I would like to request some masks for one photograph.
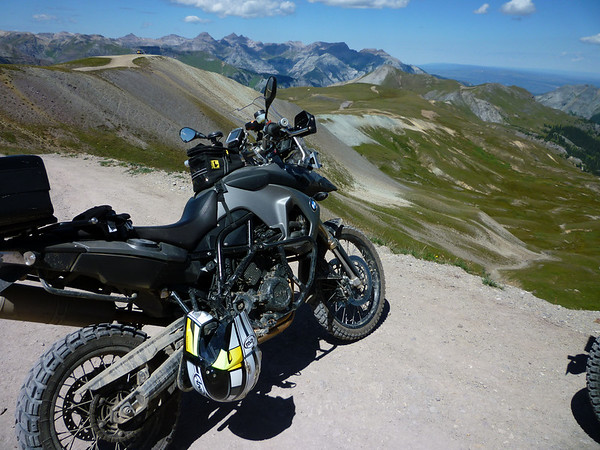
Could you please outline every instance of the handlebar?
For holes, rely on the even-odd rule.
[[[295,129],[289,127],[289,122],[287,118],[283,118],[277,123],[273,122],[269,122],[265,127],[265,134],[266,134],[274,138],[285,138],[283,137],[291,138],[300,136],[311,133],[310,127],[299,128]]]
[[[294,164],[310,168],[320,168],[321,166],[316,150],[306,148],[302,137],[316,132],[316,122],[313,115],[304,111],[295,116],[293,128],[291,127],[288,119],[282,118],[276,122],[266,121],[266,113],[260,109],[254,115],[255,120],[246,123],[245,130],[256,132],[256,140],[254,144],[249,142],[248,135],[243,128],[237,128],[231,131],[225,142],[225,147],[231,151],[239,152],[248,163],[261,165],[270,163],[279,159],[288,164]],[[211,133],[207,136],[190,128],[183,128],[180,132],[181,139],[186,143],[196,139],[210,140],[213,146],[223,147],[220,138],[224,135],[219,131]]]

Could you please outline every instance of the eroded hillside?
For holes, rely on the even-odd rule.
[[[133,67],[111,67],[101,58],[87,60],[80,63],[45,68],[32,66],[0,66],[0,146],[11,152],[39,152],[63,150],[75,150],[125,159],[152,166],[165,166],[172,169],[181,167],[181,145],[177,133],[183,124],[206,130],[232,128],[231,120],[227,115],[226,101],[251,98],[253,91],[225,78],[198,71],[176,61],[158,57],[153,59],[138,58],[133,61]],[[229,92],[233,90],[237,92],[236,96],[230,96],[223,101],[214,101],[220,92]],[[93,65],[89,71],[79,70],[89,64]]]

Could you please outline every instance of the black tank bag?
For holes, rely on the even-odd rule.
[[[219,180],[233,171],[244,166],[244,162],[240,154],[234,151],[229,150],[222,146],[217,145],[209,146],[200,144],[188,150],[187,154],[189,158],[188,163],[192,179],[194,192],[198,193],[212,186]]]

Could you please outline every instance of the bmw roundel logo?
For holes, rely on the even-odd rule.
[[[317,210],[317,202],[313,199],[311,198],[309,202],[309,204],[312,210],[315,211]]]

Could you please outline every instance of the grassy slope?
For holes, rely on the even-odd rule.
[[[425,120],[438,128],[424,131],[372,128],[367,125],[361,130],[374,141],[354,147],[387,174],[412,188],[407,197],[415,206],[408,208],[363,207],[362,215],[347,214],[399,250],[419,253],[428,258],[456,262],[455,255],[476,263],[474,267],[498,270],[504,278],[523,287],[552,302],[575,308],[600,309],[600,262],[599,179],[578,170],[558,155],[536,143],[517,136],[515,129],[540,131],[544,123],[567,123],[575,119],[531,102],[528,94],[523,91],[511,92],[480,87],[482,97],[503,109],[513,126],[492,125],[480,121],[465,109],[443,103],[426,101],[418,94],[432,88],[419,83],[416,76],[404,76],[402,88],[358,84],[320,89],[288,89],[281,95],[320,115],[342,114],[358,116],[373,113],[400,117],[407,123]],[[519,268],[518,254],[505,257],[490,245],[453,248],[451,243],[436,245],[419,231],[435,226],[457,231],[456,241],[463,235],[487,231],[472,226],[478,219],[479,210],[491,217],[538,255],[538,260]],[[332,200],[328,206],[342,214],[346,210],[344,201]],[[454,82],[446,80],[433,87],[451,90]],[[340,103],[353,101],[350,107],[339,112]]]
[[[82,152],[168,170],[181,170],[185,159],[184,146],[179,140],[178,131],[181,126],[190,125],[207,132],[217,129],[231,129],[234,125],[230,118],[211,107],[205,99],[189,92],[182,79],[187,81],[185,76],[174,71],[170,73],[163,68],[164,59],[158,58],[151,63],[145,58],[136,59],[139,69],[122,68],[102,70],[102,66],[110,62],[110,58],[87,58],[55,66],[47,67],[0,65],[0,136],[0,152],[5,154],[68,151]],[[95,67],[101,70],[85,73],[72,71],[80,67]]]

